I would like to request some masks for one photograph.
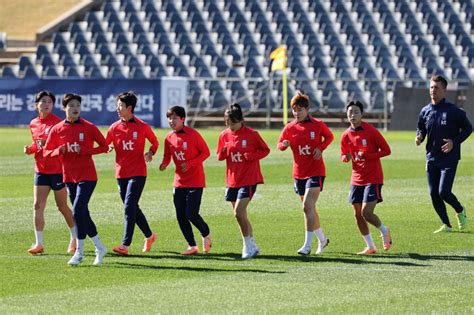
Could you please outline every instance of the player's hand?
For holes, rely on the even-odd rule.
[[[284,140],[281,142],[284,147],[286,148],[290,146],[290,141],[288,140]]]
[[[153,153],[149,151],[146,154],[145,152],[144,158],[145,156],[145,160],[148,164],[149,163],[153,160]]]
[[[222,154],[223,152],[223,154],[227,152],[227,146],[226,148],[227,144],[226,142],[225,146],[222,147],[221,152]]]
[[[355,156],[355,161],[363,161],[365,160],[364,155],[365,154],[361,151],[360,151],[356,153]]]
[[[66,152],[66,145],[62,145],[59,149],[59,151],[60,155],[64,155]]]
[[[444,146],[443,144],[441,148],[443,152],[444,153],[448,153],[453,149],[454,145],[452,140],[450,139],[443,139],[443,141],[445,142]]]
[[[314,160],[318,160],[322,157],[322,153],[320,149],[318,148],[316,148],[313,152],[313,156]]]
[[[351,162],[352,156],[350,153],[347,153],[342,156],[342,161],[345,163],[349,162],[350,160]]]
[[[246,152],[242,155],[244,155],[244,159],[247,161],[251,161],[255,159],[254,155],[253,154],[249,152]]]
[[[162,171],[163,171],[168,167],[166,165],[162,164],[159,166],[159,170]]]
[[[27,155],[31,154],[31,150],[28,145],[25,145],[24,148],[24,154],[28,154]]]
[[[188,169],[188,167],[187,162],[186,164],[185,162],[181,164],[181,168],[182,172],[186,172]]]
[[[417,134],[417,136],[415,138],[415,143],[418,147],[422,142],[423,140],[423,136],[421,134]]]
[[[111,143],[108,147],[108,149],[107,153],[109,153],[113,151],[114,149],[114,147]]]

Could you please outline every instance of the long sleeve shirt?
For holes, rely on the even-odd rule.
[[[112,124],[108,130],[106,137],[106,141],[108,145],[113,144],[116,153],[115,164],[115,174],[116,178],[128,178],[136,176],[147,176],[147,168],[144,156],[145,143],[147,139],[151,144],[149,151],[154,155],[158,149],[159,143],[150,126],[145,122],[136,117],[134,117],[128,121],[120,120]]]
[[[258,132],[244,125],[240,129],[234,132],[229,129],[222,131],[218,139],[217,156],[218,160],[226,160],[226,187],[235,188],[263,183],[263,177],[260,168],[259,160],[264,158],[269,154],[270,150],[267,145],[261,137]],[[226,152],[221,152],[224,147],[226,148]]]
[[[48,157],[44,155],[43,148],[52,127],[62,120],[51,112],[47,117],[43,118],[38,117],[30,121],[30,129],[33,142],[28,147],[30,154],[34,154],[35,164],[35,172],[46,174],[62,174],[62,162],[61,157]]]
[[[106,141],[104,137],[96,126],[85,119],[80,118],[72,123],[65,120],[59,123],[52,128],[46,142],[44,150],[47,156],[62,156],[63,160],[63,181],[77,183],[83,181],[97,181],[97,175],[92,156],[93,155],[107,152],[108,148]],[[94,143],[98,143],[99,147],[94,147]],[[64,147],[64,153],[61,152]]]
[[[168,166],[172,158],[176,166],[174,178],[174,187],[183,188],[194,188],[205,187],[205,175],[203,166],[203,162],[210,156],[210,152],[206,143],[200,134],[195,129],[185,126],[179,131],[171,131],[166,137],[164,143],[164,152],[162,164]],[[183,163],[186,163],[186,171],[183,171],[182,167]]]
[[[293,177],[296,179],[304,179],[316,176],[326,176],[324,160],[322,156],[318,160],[314,159],[314,152],[317,148],[322,152],[327,148],[334,139],[334,135],[330,130],[325,123],[310,116],[309,115],[307,120],[300,122],[294,120],[287,125],[282,131],[278,140],[277,146],[279,150],[283,151],[287,149],[283,144],[283,140],[288,140],[293,154]]]
[[[419,116],[417,126],[417,134],[421,135],[423,140],[426,138],[426,160],[442,164],[442,165],[455,163],[461,159],[461,143],[467,139],[472,132],[472,124],[468,119],[465,112],[453,104],[444,99],[438,104],[434,105],[430,103],[421,110]],[[453,149],[448,153],[444,153],[441,148],[446,142],[442,139],[451,139],[453,142]]]
[[[340,143],[341,157],[342,161],[347,162],[346,155],[351,154],[352,170],[351,184],[361,186],[371,184],[383,184],[383,173],[380,158],[391,154],[390,147],[380,132],[375,127],[368,123],[362,122],[360,127],[354,129],[350,127],[342,134]],[[362,153],[362,160],[356,160],[357,153]]]

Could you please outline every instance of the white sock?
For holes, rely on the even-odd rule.
[[[76,227],[75,226],[70,228],[69,227],[70,236],[71,241],[72,239],[76,239],[77,237],[76,231]]]
[[[314,231],[306,231],[305,234],[305,241],[303,246],[306,247],[307,247],[311,248],[312,244],[312,238]]]
[[[387,234],[387,227],[382,223],[380,224],[382,225],[378,228],[383,235]]]
[[[245,237],[244,235],[243,240],[243,242],[244,248],[248,249],[252,247],[252,237],[250,236]]]
[[[252,236],[250,236],[251,243],[255,246],[256,246],[256,241],[254,237]]]
[[[314,232],[316,236],[320,242],[324,242],[326,239],[326,237],[321,227],[320,228],[314,231]]]
[[[84,251],[85,239],[78,239],[77,242],[76,252],[79,252],[82,256],[84,253]]]
[[[43,245],[43,231],[36,231],[35,229],[36,246],[41,245]]]
[[[368,248],[373,248],[371,249],[375,248],[375,246],[371,235],[370,233],[368,234],[363,236],[364,240],[365,241]]]
[[[100,241],[98,233],[97,235],[91,238],[94,244],[97,249],[103,249],[104,247],[103,243]]]

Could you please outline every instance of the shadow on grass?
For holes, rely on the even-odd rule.
[[[274,271],[259,269],[241,269],[243,268],[235,269],[220,269],[214,268],[202,267],[170,266],[150,265],[130,263],[120,262],[114,262],[116,263],[107,264],[107,267],[112,268],[127,268],[140,269],[163,270],[173,270],[201,272],[224,272],[228,273],[233,272],[260,273],[271,274],[284,274],[287,272],[281,271]]]
[[[474,261],[474,256],[468,256],[448,255],[434,255],[426,254],[410,253],[405,254],[408,258],[424,261],[434,260],[438,260],[465,261],[470,261],[470,262]]]
[[[389,265],[422,267],[426,267],[428,265],[404,261],[393,261],[393,259],[399,258],[397,259],[409,258],[398,255],[385,255],[363,256],[350,253],[341,253],[343,257],[334,257],[334,254],[330,254],[323,256],[310,255],[306,256],[294,255],[279,255],[261,254],[252,260],[264,260],[286,262],[306,262],[329,263],[337,263],[363,265],[365,264],[384,265]],[[207,260],[230,261],[247,261],[242,259],[241,260],[241,255],[236,253],[217,253],[199,254],[191,256],[182,255],[178,252],[165,251],[165,255],[129,255],[125,257],[152,259],[154,260],[159,259],[194,260],[206,261]],[[123,257],[125,256],[111,253],[110,256],[117,257]],[[380,258],[390,258],[390,261],[381,261]]]

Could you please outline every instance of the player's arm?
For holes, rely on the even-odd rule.
[[[92,139],[99,145],[96,147],[88,148],[90,147],[81,146],[79,150],[79,155],[93,155],[107,152],[109,148],[105,138],[104,137],[100,131],[95,125],[91,125],[90,127],[90,131],[92,135]]]
[[[107,134],[106,135],[106,142],[108,146],[108,150],[107,153],[110,153],[114,148],[113,142],[114,138],[113,133],[113,127],[111,126],[108,130]]]
[[[288,139],[287,128],[285,127],[281,133],[279,138],[277,142],[277,147],[280,151],[284,151],[290,146],[290,142]]]
[[[379,150],[377,152],[369,153],[365,153],[363,154],[363,158],[368,160],[381,158],[387,156],[391,154],[391,150],[387,142],[381,133],[375,128],[373,128],[373,130],[372,134],[374,138],[374,140]]]
[[[169,164],[171,160],[171,153],[169,148],[170,146],[170,144],[167,138],[165,138],[164,145],[164,149],[163,158],[161,163],[159,167],[159,170],[162,171],[166,169]]]
[[[29,145],[25,145],[23,150],[25,154],[30,155],[36,153],[39,149],[37,146],[33,132],[31,124],[30,125],[30,131],[32,138],[32,143]]]
[[[187,163],[190,167],[194,167],[204,162],[210,155],[210,151],[205,141],[202,137],[197,131],[193,136],[193,139],[199,153],[194,159],[191,159],[187,161]]]
[[[346,163],[352,160],[352,156],[350,144],[347,140],[345,134],[343,134],[341,138],[340,145],[340,150],[341,154],[340,159],[342,162]]]
[[[61,145],[58,141],[58,135],[55,128],[52,128],[48,136],[45,144],[43,149],[43,153],[45,157],[53,157],[67,154],[65,145],[63,144]]]
[[[467,117],[465,112],[461,110],[458,110],[458,112],[457,123],[460,128],[461,132],[455,137],[452,140],[454,145],[459,145],[463,142],[471,135],[472,131],[472,125],[468,118]]]
[[[151,143],[151,145],[147,153],[145,153],[145,158],[146,162],[151,162],[159,146],[159,144],[158,140],[156,136],[149,125],[147,123],[145,126],[145,136],[147,140]]]
[[[334,136],[332,132],[327,126],[325,123],[321,122],[321,134],[323,138],[323,141],[315,148],[313,152],[313,156],[315,160],[319,160],[322,156],[322,152],[333,142],[334,138]]]
[[[270,152],[270,150],[268,146],[260,135],[257,131],[254,131],[254,136],[256,143],[255,151],[253,152],[245,152],[244,155],[245,160],[250,161],[257,159],[258,160],[262,159],[267,156]]]
[[[424,140],[426,136],[427,133],[426,128],[424,121],[424,114],[423,110],[422,110],[419,115],[417,125],[417,130],[415,139],[415,143],[417,146],[421,144]]]
[[[216,153],[218,160],[221,161],[226,159],[228,155],[226,144],[223,138],[223,137],[222,133],[219,137],[218,142]]]

